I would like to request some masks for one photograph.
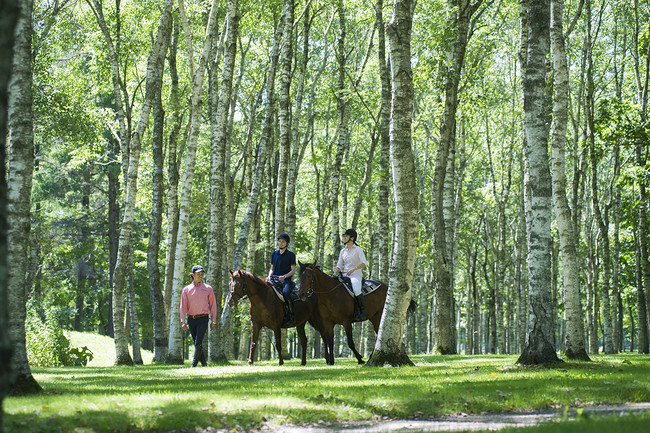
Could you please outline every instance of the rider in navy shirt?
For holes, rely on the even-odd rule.
[[[296,266],[296,259],[295,254],[287,249],[290,239],[289,234],[283,233],[279,235],[277,240],[279,249],[273,252],[270,260],[271,266],[269,273],[267,277],[267,281],[271,281],[273,276],[282,283],[282,293],[289,310],[289,314],[287,320],[287,325],[293,325],[295,322],[294,305],[291,297],[291,293],[293,289],[292,276],[295,272]]]

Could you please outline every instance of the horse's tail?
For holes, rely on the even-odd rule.
[[[415,300],[411,299],[407,312],[408,313],[414,314],[416,310],[417,306],[417,302]]]

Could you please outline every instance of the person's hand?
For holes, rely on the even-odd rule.
[[[215,322],[211,322],[210,327],[211,330],[215,328],[216,327],[216,323]]]
[[[187,332],[188,329],[187,324],[183,323],[182,326],[182,328],[183,332]]]
[[[280,281],[282,282],[285,278],[285,276],[283,275],[281,275],[277,277],[279,281]]]

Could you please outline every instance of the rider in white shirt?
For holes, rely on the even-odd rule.
[[[334,275],[337,276],[342,272],[351,279],[352,286],[355,297],[355,301],[359,308],[355,310],[355,315],[353,320],[358,321],[366,320],[365,311],[365,299],[361,291],[363,273],[362,269],[368,265],[365,255],[361,247],[356,243],[357,233],[354,229],[348,229],[343,235],[343,241],[345,246],[340,252]]]

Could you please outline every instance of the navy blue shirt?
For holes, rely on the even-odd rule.
[[[296,257],[294,253],[286,249],[284,253],[280,253],[280,250],[275,250],[272,254],[270,262],[273,268],[272,275],[285,275],[291,271],[291,266],[296,264]],[[291,277],[287,278],[291,280]]]

